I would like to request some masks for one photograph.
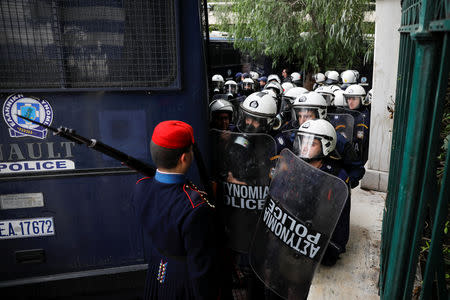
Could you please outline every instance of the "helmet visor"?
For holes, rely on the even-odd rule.
[[[216,88],[220,90],[223,88],[224,84],[222,81],[213,81],[213,86],[215,90]]]
[[[349,95],[344,95],[345,99],[346,102],[349,108],[350,109],[354,110],[359,108],[360,107],[363,100],[363,96]]]
[[[250,133],[267,133],[270,129],[270,122],[269,118],[263,117],[258,117],[254,115],[252,115],[243,110],[240,110],[239,115],[238,128],[241,132]]]
[[[285,112],[289,114],[290,110],[291,112],[293,99],[292,97],[288,97],[284,96],[283,95],[281,103],[280,112]]]
[[[323,157],[322,145],[321,141],[321,137],[315,136],[314,135],[298,133],[295,138],[293,147],[294,153],[303,159],[308,160]]]
[[[319,119],[320,117],[319,112],[319,108],[317,107],[294,107],[293,110],[293,118],[298,121],[299,125],[301,125],[308,120],[315,119]]]
[[[247,82],[243,82],[243,89],[246,90],[253,90],[254,88],[254,83]]]
[[[237,88],[237,86],[233,84],[227,84],[229,85],[225,85],[225,92],[231,94],[236,94]]]

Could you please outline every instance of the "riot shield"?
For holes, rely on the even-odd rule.
[[[243,253],[248,253],[249,245],[268,192],[270,180],[270,174],[275,165],[276,145],[274,139],[266,134],[246,134],[222,131],[213,129],[211,131],[213,174],[217,183],[217,201],[221,200],[219,212],[222,217],[225,228],[227,243],[231,249]]]
[[[352,110],[348,108],[340,107],[336,107],[334,113],[337,114],[348,114],[352,116],[353,116],[354,120],[362,120],[364,119],[364,115],[360,112],[356,110]]]
[[[338,133],[342,134],[351,144],[353,137],[354,123],[354,119],[352,115],[348,114],[330,114],[332,113],[328,114],[328,118],[330,122]]]
[[[353,116],[354,120],[353,136],[352,143],[355,151],[361,161],[365,162],[364,154],[367,153],[367,149],[364,148],[367,147],[366,142],[368,138],[368,125],[367,127],[364,114],[356,110],[351,110],[347,108],[337,108],[336,113],[350,114]]]
[[[269,190],[269,196],[259,219],[253,240],[250,249],[250,264],[253,270],[266,286],[280,296],[286,299],[304,299],[308,292],[316,268],[321,260],[348,196],[348,187],[342,180],[308,164],[296,156],[289,149],[284,149],[280,155]]]

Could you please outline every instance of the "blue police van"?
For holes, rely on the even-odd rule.
[[[78,134],[98,140],[147,163],[151,163],[149,145],[153,128],[161,121],[173,119],[183,120],[193,126],[197,142],[204,153],[207,145],[207,76],[205,59],[203,3],[199,1],[159,0],[73,0],[69,1],[35,0],[7,0],[0,3],[0,99],[2,111],[0,122],[0,293],[2,299],[139,299],[144,285],[146,266],[146,245],[134,211],[131,195],[135,181],[144,176],[125,167],[119,162],[101,153],[54,135],[45,128],[20,118],[24,116],[49,126],[75,128]],[[197,173],[194,169],[191,178],[198,179]]]

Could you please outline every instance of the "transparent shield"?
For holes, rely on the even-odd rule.
[[[217,201],[221,200],[219,208],[225,227],[227,243],[230,248],[241,253],[248,253],[251,238],[254,232],[259,215],[263,207],[268,193],[271,174],[275,165],[276,145],[274,139],[266,134],[246,134],[215,130],[210,130],[211,140],[212,170],[217,186]]]
[[[250,249],[250,263],[254,271],[266,286],[285,299],[304,299],[308,292],[315,270],[321,259],[344,206],[348,195],[347,185],[340,179],[311,166],[299,158],[288,149],[284,149],[281,153],[269,190],[269,197],[266,202],[257,225]]]
[[[363,154],[367,151],[364,148],[366,145],[364,141],[368,138],[368,129],[366,123],[366,119],[364,114],[358,111],[345,108],[337,108],[335,113],[348,114],[353,115],[354,121],[353,134],[352,143],[356,153],[359,157],[359,159],[363,161],[364,159]]]
[[[348,114],[330,114],[332,113],[328,114],[328,119],[335,129],[337,133],[339,133],[344,136],[347,140],[347,141],[352,142],[353,138],[354,124],[354,119],[352,115]]]

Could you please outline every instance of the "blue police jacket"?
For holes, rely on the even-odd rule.
[[[361,114],[359,117],[355,118],[354,129],[354,145],[355,151],[358,155],[364,164],[368,159],[369,138],[370,120],[370,113],[366,106],[361,106],[358,110]]]
[[[330,241],[323,258],[322,257],[322,262],[326,262],[331,265],[335,263],[340,253],[346,252],[346,245],[349,239],[350,217],[351,197],[349,188],[348,196],[345,205],[339,218],[336,226],[331,237]],[[321,170],[340,178],[349,186],[350,179],[348,175],[344,169],[340,168],[338,164],[330,159],[326,158],[323,164],[320,168]]]
[[[140,219],[144,236],[148,245],[146,256],[148,263],[148,269],[145,290],[145,299],[217,299],[219,292],[220,263],[215,211],[206,199],[205,195],[188,182],[183,174],[170,174],[157,172],[154,178],[142,178],[136,184],[133,200],[137,214]]]

